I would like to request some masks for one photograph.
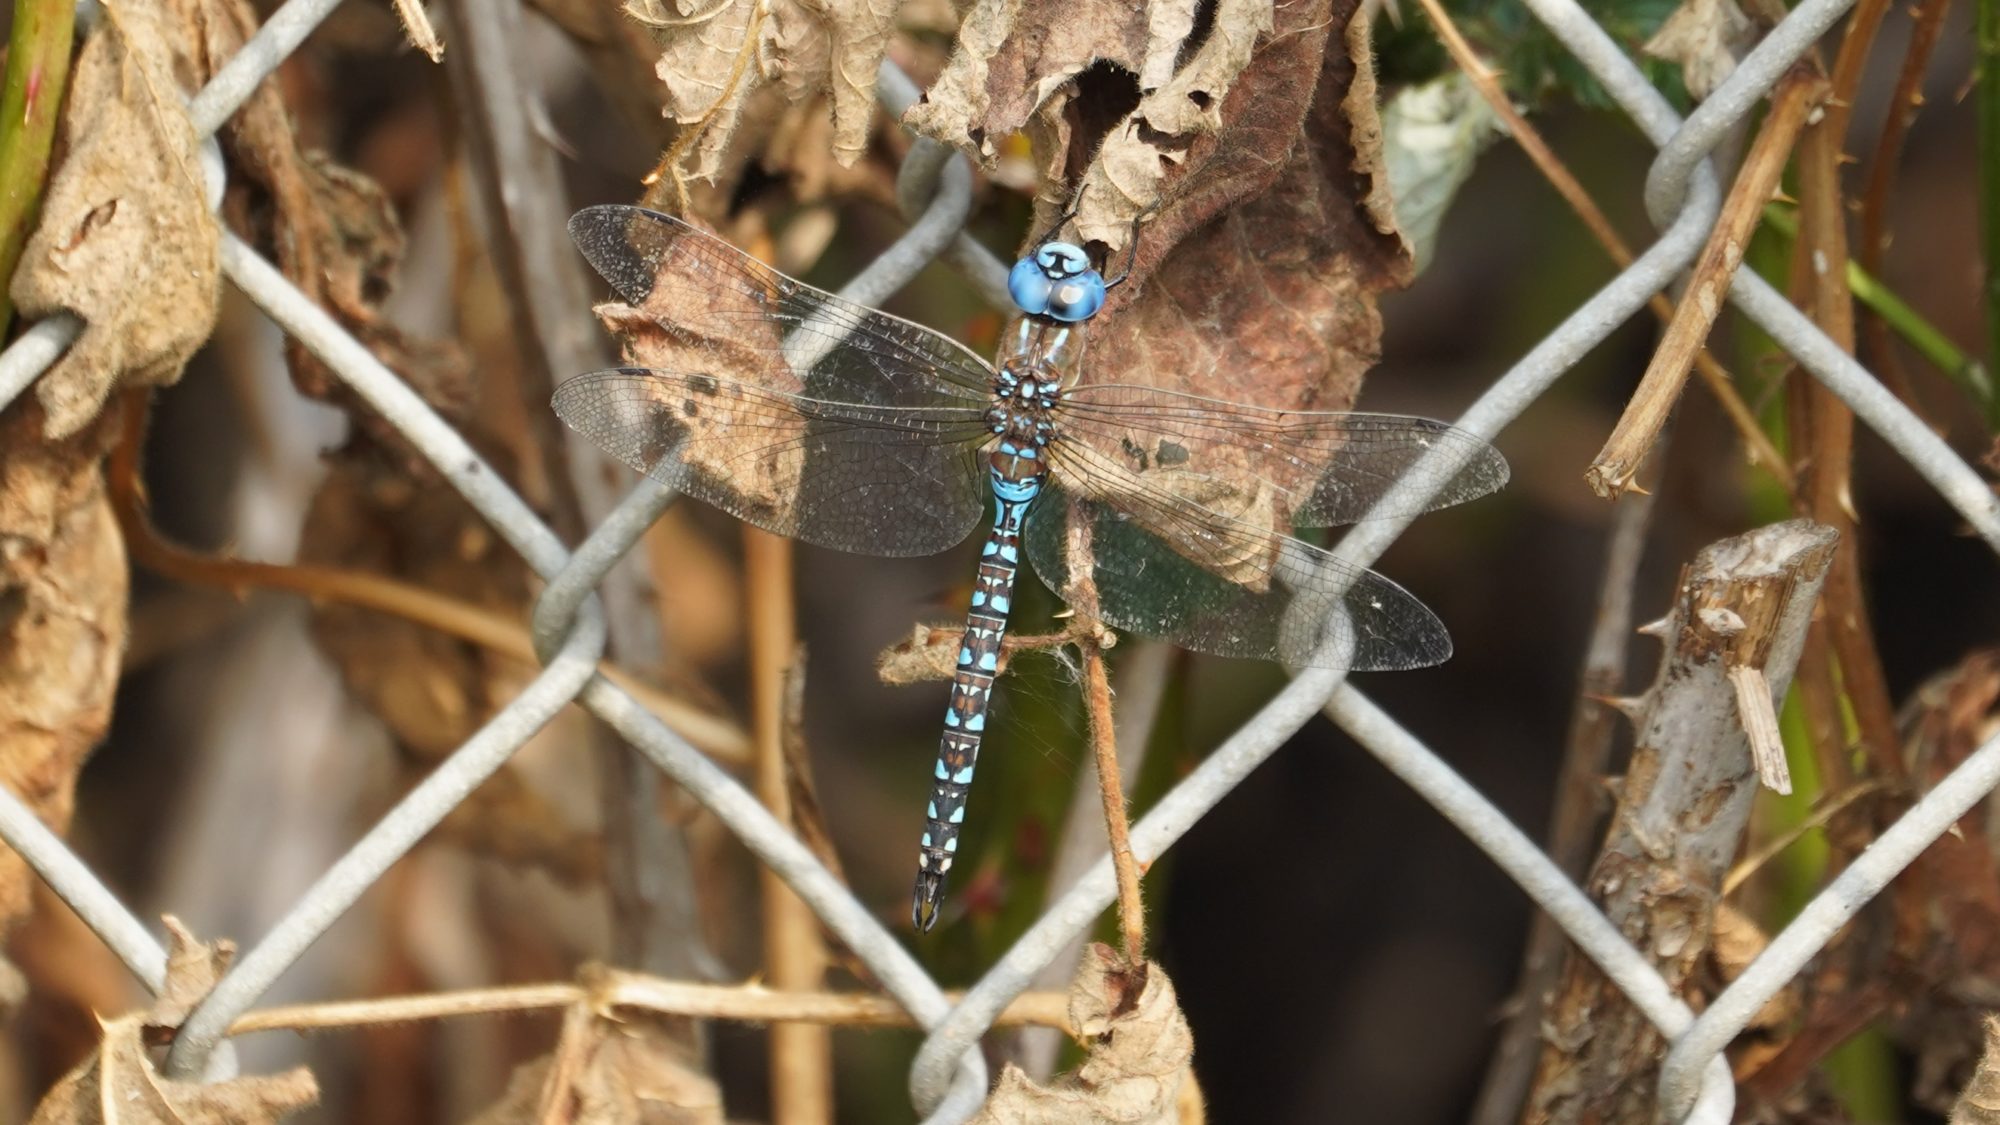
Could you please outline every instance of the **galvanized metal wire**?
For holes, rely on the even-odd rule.
[[[253,249],[225,233],[221,264],[230,281],[394,426],[547,582],[531,621],[542,672],[314,882],[269,933],[257,939],[182,1026],[165,1065],[177,1077],[211,1074],[228,1025],[253,1006],[327,927],[562,707],[575,701],[594,713],[711,812],[795,891],[929,1033],[910,1067],[912,1103],[933,1122],[960,1122],[978,1110],[988,1083],[978,1043],[1004,1007],[1091,925],[1116,896],[1108,857],[1080,877],[955,1005],[863,904],[741,785],[596,671],[606,630],[593,590],[675,496],[657,484],[643,482],[572,553],[451,426]],[[2000,738],[1986,744],[1851,863],[1698,1018],[1539,847],[1429,748],[1332,671],[1308,670],[1296,678],[1133,826],[1132,843],[1142,860],[1157,858],[1315,714],[1324,713],[1478,845],[1551,917],[1672,1044],[1659,1088],[1663,1115],[1671,1120],[1728,1121],[1735,1097],[1721,1052],[1762,1006],[1961,814],[2000,784]],[[1687,268],[1716,219],[1721,193],[1706,156],[1846,10],[1852,0],[1803,0],[1686,121],[1681,121],[1619,47],[1574,0],[1524,1],[1659,148],[1644,196],[1662,234],[1638,259],[1561,321],[1466,410],[1457,424],[1486,438],[1500,433],[1582,358]],[[1730,298],[1919,472],[1998,551],[2000,501],[1944,442],[1770,286],[1743,272]],[[910,229],[843,290],[851,299],[878,304],[941,256],[995,306],[1005,307],[1004,264],[964,232],[973,175],[964,157],[919,139],[903,165],[896,190]],[[0,835],[149,988],[159,990],[166,974],[163,945],[15,795],[0,790]],[[289,0],[188,105],[198,135],[209,138],[339,1]],[[21,393],[74,341],[81,323],[61,315],[31,326],[0,357],[0,409]],[[1404,520],[1365,522],[1337,548],[1349,562],[1370,563],[1402,533]],[[885,63],[877,93],[897,113],[920,95],[907,76]],[[1413,491],[1445,476],[1426,464],[1405,483]],[[221,166],[211,147],[203,158],[219,196]]]

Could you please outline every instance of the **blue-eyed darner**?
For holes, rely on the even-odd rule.
[[[1045,242],[1009,276],[1022,317],[997,368],[942,334],[799,283],[684,222],[630,206],[584,209],[569,224],[575,243],[630,307],[600,310],[624,334],[633,367],[582,375],[559,387],[553,405],[563,420],[633,468],[767,530],[830,548],[878,556],[932,555],[963,541],[990,509],[922,836],[912,921],[926,931],[933,925],[957,844],[1023,550],[1052,591],[1070,591],[1070,531],[1086,529],[1100,621],[1213,654],[1362,670],[1409,669],[1446,660],[1451,644],[1442,624],[1401,586],[1291,536],[1287,530],[1416,513],[1394,508],[1391,485],[1441,446],[1454,446],[1453,468],[1415,509],[1443,507],[1491,492],[1507,480],[1506,462],[1482,440],[1438,422],[1401,416],[1273,410],[1141,386],[1079,383],[1083,324],[1102,306],[1106,283],[1076,245]]]

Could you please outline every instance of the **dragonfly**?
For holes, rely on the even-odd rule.
[[[1208,654],[1359,671],[1411,669],[1443,662],[1452,652],[1447,630],[1420,601],[1392,581],[1292,535],[1291,529],[1413,515],[1488,494],[1506,483],[1507,462],[1482,439],[1438,421],[1398,415],[1270,409],[1137,384],[1083,382],[1084,328],[1124,276],[1107,280],[1078,243],[1045,240],[1012,267],[1008,282],[1019,316],[993,364],[942,333],[811,287],[674,217],[626,205],[583,209],[568,225],[577,247],[624,301],[597,311],[624,338],[629,366],[577,376],[558,387],[552,404],[565,423],[635,470],[765,530],[827,548],[880,557],[933,555],[961,543],[988,518],[923,823],[911,917],[919,932],[935,925],[959,841],[1023,554],[1045,584],[1060,596],[1089,580],[1098,622]]]

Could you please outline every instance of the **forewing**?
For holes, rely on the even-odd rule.
[[[570,233],[579,250],[637,313],[663,331],[650,352],[635,351],[633,358],[658,369],[695,370],[826,401],[922,408],[991,398],[992,368],[959,343],[927,328],[854,303],[795,280],[759,262],[724,241],[669,216],[629,206],[596,206],[579,211],[569,222]]]
[[[1486,495],[1506,484],[1509,468],[1500,453],[1482,439],[1441,422],[1398,415],[1276,410],[1134,385],[1088,385],[1064,392],[1057,431],[1064,442],[1087,446],[1135,480],[1255,524],[1277,526],[1334,526],[1364,519],[1412,516]]]
[[[1168,491],[1128,479],[1115,505],[1074,493],[1076,449],[1068,448],[1054,461],[1061,484],[1048,487],[1030,518],[1024,543],[1037,573],[1049,587],[1071,601],[1070,522],[1078,512],[1087,521],[1099,616],[1109,626],[1169,639],[1189,649],[1225,656],[1276,660],[1290,665],[1372,670],[1400,670],[1437,664],[1450,657],[1451,641],[1441,622],[1417,599],[1392,581],[1293,537],[1216,513]]]
[[[566,423],[630,467],[768,531],[836,549],[877,556],[910,556],[937,553],[964,540],[983,511],[985,486],[974,447],[987,433],[980,410],[969,406],[897,407],[823,401],[716,377],[622,368],[572,378],[556,390],[553,406]]]

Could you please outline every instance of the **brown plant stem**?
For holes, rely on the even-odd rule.
[[[11,281],[28,237],[35,226],[46,181],[54,133],[69,74],[76,6],[64,0],[15,0],[9,42],[4,87],[0,87],[0,282]],[[5,332],[13,310],[5,285],[0,285],[0,334]]]
[[[1851,707],[1864,749],[1880,777],[1899,780],[1904,772],[1894,713],[1867,614],[1861,584],[1851,496],[1854,418],[1850,409],[1818,381],[1795,372],[1790,423],[1795,457],[1800,455],[1798,512],[1837,530],[1842,535],[1826,582],[1824,616],[1815,628],[1823,630],[1840,674],[1836,691]],[[1851,354],[1855,339],[1854,303],[1848,284],[1845,208],[1839,179],[1840,121],[1829,115],[1803,130],[1797,152],[1797,182],[1800,205],[1800,233],[1794,252],[1791,281],[1795,300],[1800,300],[1816,324],[1838,345]],[[1831,786],[1839,788],[1850,775],[1843,760],[1847,742],[1843,736],[1835,745],[1817,747]],[[1808,679],[1820,670],[1808,662]]]
[[[1606,778],[1620,718],[1618,705],[1625,686],[1635,587],[1654,508],[1652,489],[1642,487],[1614,508],[1593,621],[1558,776],[1547,841],[1548,856],[1572,881],[1582,881],[1612,801]],[[1561,928],[1545,912],[1537,911],[1531,924],[1508,1022],[1491,1057],[1474,1110],[1468,1119],[1471,1125],[1511,1125],[1518,1120],[1538,1063],[1546,998],[1560,981],[1567,939]],[[1664,447],[1649,461],[1645,471],[1653,479],[1664,471]]]
[[[777,820],[790,826],[794,821],[785,749],[788,669],[798,648],[793,577],[793,545],[789,540],[746,525],[743,531],[752,714],[758,796]],[[771,1120],[782,1125],[802,1125],[831,1120],[833,1114],[831,1042],[825,1026],[789,1020],[770,1029]],[[808,906],[768,867],[761,871],[765,971],[776,989],[813,992],[823,985],[828,958],[816,918]]]
[[[895,1001],[882,996],[813,991],[774,990],[758,984],[730,985],[698,984],[602,968],[586,972],[588,983],[552,983],[432,993],[394,998],[270,1007],[247,1013],[229,1027],[231,1037],[271,1031],[317,1031],[486,1015],[507,1015],[562,1010],[580,1003],[694,1018],[777,1024],[800,1022],[855,1028],[913,1027],[916,1022]],[[1025,993],[1007,1006],[995,1022],[1001,1025],[1030,1024],[1068,1029],[1067,995],[1056,992]]]
[[[1118,892],[1119,916],[1124,952],[1128,965],[1136,966],[1144,963],[1144,910],[1139,888],[1140,870],[1131,848],[1128,814],[1116,749],[1110,689],[1101,645],[1086,643],[1080,646],[1086,710],[1088,714],[1094,764],[1101,794]]]
[[[1117,889],[1120,927],[1127,967],[1136,969],[1144,965],[1144,916],[1139,884],[1141,873],[1137,859],[1132,853],[1125,795],[1117,755],[1116,735],[1109,683],[1103,655],[1104,641],[1101,634],[1076,642],[1082,665],[1083,695]],[[1071,505],[1066,543],[1072,579],[1063,593],[1080,623],[1095,623],[1098,618],[1098,598],[1093,579],[1092,510],[1087,504]]]
[[[1890,103],[1889,111],[1869,162],[1859,213],[1859,238],[1855,256],[1864,270],[1875,277],[1883,276],[1883,263],[1889,246],[1888,207],[1898,173],[1898,163],[1905,139],[1922,103],[1922,85],[1951,0],[1920,0],[1916,9],[1911,36]],[[1864,314],[1859,323],[1869,365],[1904,403],[1916,409],[1915,391],[1892,346],[1889,324],[1880,315]],[[1982,404],[1990,427],[1994,423],[1993,401]]]
[[[1825,94],[1826,82],[1813,66],[1801,64],[1787,72],[1773,93],[1771,107],[1724,203],[1717,222],[1692,271],[1688,288],[1626,409],[1584,477],[1599,496],[1612,500],[1626,492],[1679,398],[1694,359],[1721,310],[1746,245],[1766,203],[1774,193],[1800,131]]]
[[[295,593],[317,602],[335,602],[385,613],[453,636],[526,663],[537,662],[529,632],[519,622],[433,591],[379,575],[318,566],[259,563],[192,552],[162,538],[149,522],[137,468],[146,415],[145,395],[136,393],[127,404],[125,433],[110,462],[107,489],[133,562],[177,581],[239,592],[249,587]],[[749,761],[749,736],[728,721],[661,693],[609,662],[600,662],[599,671],[641,703],[659,719],[708,754],[728,763]]]
[[[1443,45],[1477,92],[1542,175],[1573,210],[1593,237],[1619,268],[1628,267],[1635,257],[1609,220],[1537,130],[1513,106],[1495,73],[1474,51],[1439,0],[1417,0],[1431,20]],[[1794,488],[1790,468],[1764,431],[1754,413],[1737,392],[1732,377],[1705,348],[1694,357],[1695,370],[1741,437],[1751,460],[1773,475],[1788,495]],[[1662,323],[1672,323],[1675,305],[1665,294],[1654,294],[1648,305]]]

